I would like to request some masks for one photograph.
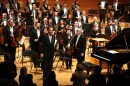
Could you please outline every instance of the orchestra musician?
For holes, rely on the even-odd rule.
[[[83,62],[85,58],[85,54],[86,44],[86,39],[84,35],[82,33],[82,29],[80,28],[79,27],[76,31],[76,35],[73,40],[74,48],[74,56],[77,60],[77,62],[78,64]]]
[[[58,12],[58,15],[61,16],[61,10],[62,6],[59,2],[59,0],[56,0],[54,5],[53,10],[54,12]]]
[[[115,31],[115,34],[118,34],[121,30],[121,26],[119,24],[118,20],[116,19],[115,18],[113,26]]]
[[[44,0],[46,1],[43,1],[43,4],[40,9],[42,12],[42,17],[45,18],[43,17],[47,16],[48,6],[49,6],[48,4],[48,0]]]
[[[20,10],[20,3],[19,5],[18,0],[14,0],[13,8],[14,12],[14,15],[17,16],[17,14]]]
[[[110,20],[114,22],[115,18],[116,19],[114,11],[111,11],[110,13],[110,17],[107,18],[107,24]]]
[[[58,31],[58,28],[60,20],[60,15],[59,17],[58,12],[55,12],[53,17],[52,18],[55,29],[56,35]]]
[[[39,40],[39,38],[42,34],[43,33],[41,28],[40,23],[37,23],[35,28],[31,30],[30,40],[31,44],[31,49],[34,53],[33,57],[32,55],[32,60],[34,64],[34,67],[39,66],[37,62],[38,57],[39,58],[38,54],[39,56],[39,46],[40,44],[38,40]]]
[[[106,13],[106,11],[108,7],[107,1],[105,0],[101,0],[99,3],[99,11],[100,19],[100,23],[103,23],[101,22],[105,23],[105,19],[107,11]],[[103,12],[103,10],[104,10],[104,11]]]
[[[67,9],[67,4],[65,2],[61,10],[61,18],[64,19],[65,22],[68,17],[69,13],[70,13],[68,7]]]
[[[77,7],[73,12],[73,19],[74,21],[77,20],[77,17],[81,16],[82,13],[79,6],[77,6]]]
[[[114,1],[112,6],[114,10],[116,20],[117,19],[120,17],[121,11],[121,7],[122,7],[120,2],[117,0],[115,0],[115,3]]]
[[[8,21],[8,25],[4,27],[3,34],[4,38],[5,52],[9,53],[10,54],[11,54],[12,59],[11,57],[11,62],[13,62],[14,64],[16,51],[17,43],[16,38],[18,37],[18,33],[16,29],[15,27],[14,29],[14,23],[13,19],[9,19]]]
[[[72,62],[72,50],[73,46],[72,48],[72,43],[71,44],[73,37],[72,39],[71,32],[70,30],[67,30],[65,37],[64,35],[64,40],[65,52],[65,56],[68,60],[65,61],[66,65],[66,69],[70,68],[71,70]],[[70,43],[71,45],[69,45]]]
[[[54,49],[55,45],[55,42],[54,29],[53,27],[49,27],[48,32],[48,34],[41,35],[41,37],[39,39],[40,44],[41,42],[40,47],[40,58],[44,59],[43,60],[42,64],[43,76],[43,81],[47,78],[48,74],[52,71],[53,64],[53,60],[55,48]]]
[[[4,9],[3,8],[3,13],[7,13],[8,16],[10,12],[11,9],[12,11],[11,5],[10,7],[10,3],[6,3]]]
[[[109,25],[105,27],[105,34],[112,35],[114,33],[115,33],[113,25],[113,21],[110,20],[108,24]]]
[[[0,26],[6,26],[8,21],[7,15],[8,14],[4,13],[3,12],[2,17],[0,20]]]

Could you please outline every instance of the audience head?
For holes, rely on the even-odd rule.
[[[83,65],[81,64],[77,64],[76,70],[77,72],[82,71],[83,71]]]
[[[13,79],[17,76],[17,69],[15,64],[10,62],[3,62],[1,63],[0,64],[0,78],[4,78]]]
[[[100,66],[95,66],[94,70],[94,74],[100,74],[102,69],[102,67]]]
[[[48,76],[48,79],[52,80],[56,80],[56,75],[54,71],[51,71]]]
[[[27,68],[26,67],[22,67],[20,71],[20,75],[27,75]]]
[[[113,73],[121,73],[121,67],[118,65],[114,65],[113,68]]]
[[[31,74],[27,74],[25,80],[25,82],[30,83],[31,82],[32,84],[33,80],[33,75]]]

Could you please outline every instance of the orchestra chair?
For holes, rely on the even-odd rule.
[[[43,59],[39,58],[41,59],[37,59],[37,63],[40,65],[35,67],[36,71],[35,69],[35,75],[37,72],[39,67],[40,69],[42,67],[41,64],[43,61]],[[30,74],[34,65],[32,61],[31,62],[31,63]]]
[[[58,60],[54,69],[55,71],[57,67],[60,61],[61,61],[61,63],[59,73],[60,73],[62,68],[64,68],[64,65],[65,61],[69,61],[71,59],[69,58],[64,56],[60,51],[56,51],[54,57],[54,62],[57,57],[58,59]],[[71,71],[72,73],[72,70]]]
[[[55,62],[56,58],[60,58],[61,58],[61,54],[59,50],[56,50],[54,54],[53,64]],[[53,68],[55,71],[57,67],[60,60],[58,59],[58,60],[56,64],[55,69],[53,66]]]
[[[86,72],[87,70],[87,77],[89,77],[90,72],[93,72],[93,68],[94,69],[96,65],[92,63],[84,61],[83,60],[82,66],[83,64],[83,68]]]
[[[21,62],[23,67],[24,59],[25,57],[29,57],[30,59],[30,67],[31,65],[31,58],[33,54],[33,51],[31,50],[26,50],[22,51],[22,57]]]

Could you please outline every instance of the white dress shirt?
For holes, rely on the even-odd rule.
[[[104,9],[105,7],[106,2],[105,1],[101,1],[101,9]]]
[[[10,27],[10,32],[11,32],[10,36],[13,36],[13,27]]]
[[[83,15],[83,20],[85,24],[86,22],[86,16]]]
[[[58,23],[58,16],[55,16],[55,19],[57,25]]]
[[[37,36],[39,39],[40,35],[40,29],[37,29]]]
[[[80,36],[79,34],[77,37],[77,38],[75,46],[77,47],[77,44],[79,40]]]

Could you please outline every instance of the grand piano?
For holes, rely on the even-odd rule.
[[[129,61],[130,61],[130,28],[126,28],[124,29],[118,34],[117,35],[117,36],[107,43],[104,48],[98,49],[96,49],[92,54],[91,52],[91,57],[93,57],[97,59],[99,59],[100,66],[102,65],[102,61],[107,62],[108,64],[108,73],[111,73],[111,68],[112,64],[117,64],[121,66]]]

